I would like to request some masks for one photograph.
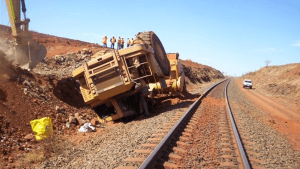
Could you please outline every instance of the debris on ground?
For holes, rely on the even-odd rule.
[[[84,132],[85,133],[93,131],[95,131],[95,127],[93,127],[91,123],[85,123],[85,124],[81,126],[78,130],[80,132]]]

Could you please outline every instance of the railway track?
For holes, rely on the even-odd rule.
[[[186,112],[180,112],[175,115],[169,123],[165,123],[157,132],[142,145],[143,149],[135,150],[131,157],[124,160],[124,165],[117,168],[120,169],[132,169],[139,168],[143,169],[150,168],[247,168],[261,168],[263,161],[259,160],[259,155],[251,150],[251,140],[243,134],[243,142],[241,139],[241,135],[238,130],[233,117],[227,97],[227,89],[230,79],[226,79],[214,85],[210,88],[190,106]]]

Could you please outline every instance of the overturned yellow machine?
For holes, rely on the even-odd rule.
[[[148,115],[149,113],[147,102],[152,98],[155,93],[166,92],[170,92],[174,93],[182,91],[184,84],[184,75],[182,67],[179,60],[179,54],[168,54],[169,60],[160,40],[154,32],[149,31],[147,32],[141,32],[136,36],[133,46],[119,50],[110,49],[96,53],[89,62],[85,63],[80,67],[73,71],[73,77],[80,82],[80,90],[85,102],[94,108],[95,111],[98,115],[101,122],[111,121],[138,113]]]
[[[161,93],[161,92],[165,94],[172,94],[179,93],[183,92],[183,90],[185,86],[185,77],[182,64],[181,63],[179,59],[179,54],[177,53],[170,53],[166,55],[170,63],[170,76],[166,76],[165,79],[167,86],[167,88],[163,88],[160,84],[161,83],[150,83],[149,85],[150,91],[153,91],[153,94]]]

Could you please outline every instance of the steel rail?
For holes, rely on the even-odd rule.
[[[215,84],[211,87],[191,105],[188,109],[184,114],[172,128],[159,144],[156,147],[142,164],[139,168],[140,169],[150,169],[155,167],[157,161],[161,156],[163,153],[163,151],[167,148],[166,144],[167,146],[171,141],[176,132],[180,127],[181,123],[186,119],[191,112],[193,112],[200,103],[201,100],[215,87],[221,83],[229,79],[225,79],[225,80],[219,82]]]
[[[229,84],[231,80],[231,78],[226,85],[225,88],[225,98],[227,105],[228,112],[230,117],[231,125],[232,123],[232,128],[234,132],[235,138],[238,145],[239,152],[242,158],[243,165],[245,169],[251,169],[251,167],[249,163],[249,161],[245,152],[242,141],[241,140],[238,130],[235,123],[234,118],[231,111],[230,105],[228,100],[227,89]]]

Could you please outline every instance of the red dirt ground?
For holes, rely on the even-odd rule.
[[[264,124],[268,124],[279,131],[289,139],[293,144],[296,149],[300,151],[300,115],[299,110],[298,112],[300,106],[299,105],[295,106],[294,103],[287,107],[287,106],[281,103],[273,97],[272,96],[268,96],[262,95],[255,90],[247,90],[242,88],[242,82],[239,80],[235,79],[235,81],[238,85],[241,91],[243,91],[248,98],[254,103],[260,107],[263,111],[267,113],[266,115],[270,117],[263,120]],[[272,119],[267,121],[266,120],[271,118]]]

